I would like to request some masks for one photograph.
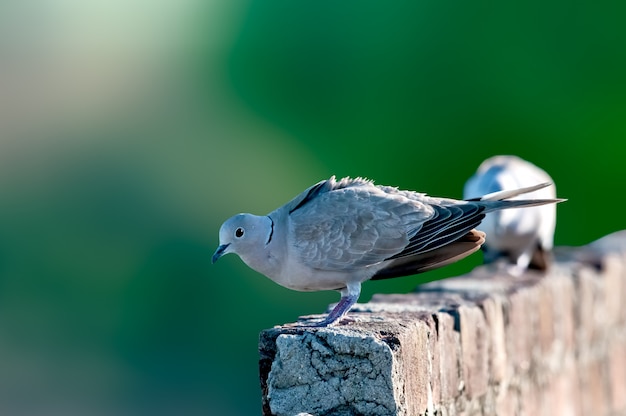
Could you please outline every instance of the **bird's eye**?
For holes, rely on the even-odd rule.
[[[235,232],[235,236],[238,238],[242,237],[244,234],[244,229],[240,227],[238,228],[237,228]]]

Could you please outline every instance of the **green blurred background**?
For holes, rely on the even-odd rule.
[[[268,213],[312,184],[333,175],[365,176],[383,184],[460,198],[463,184],[483,159],[495,154],[516,154],[545,168],[555,179],[559,196],[570,199],[559,210],[556,244],[580,245],[626,226],[624,189],[626,145],[626,3],[550,1],[499,2],[425,1],[390,2],[138,0],[6,0],[0,3],[0,413],[10,415],[260,415],[257,343],[259,330],[297,319],[298,315],[322,312],[338,294],[290,292],[249,269],[234,255],[210,265],[221,223],[236,212]],[[420,282],[465,273],[482,260],[477,254],[450,267],[414,277],[364,284],[362,303],[378,292],[409,292]]]

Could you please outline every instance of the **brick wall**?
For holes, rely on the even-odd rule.
[[[264,415],[478,415],[626,415],[626,235],[620,232],[586,247],[560,250],[557,261],[546,276],[529,274],[516,279],[481,267],[470,274],[425,285],[417,292],[404,295],[377,295],[368,304],[359,304],[348,316],[353,319],[330,328],[304,328],[287,325],[262,331],[260,338],[260,368]]]

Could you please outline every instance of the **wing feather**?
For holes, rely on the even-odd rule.
[[[402,195],[394,194],[389,195],[369,182],[359,186],[345,187],[319,194],[313,199],[302,205],[290,214],[292,243],[296,251],[303,263],[310,267],[322,270],[341,270],[360,269],[380,262],[402,251],[409,244],[410,234],[421,228],[422,224],[434,215],[434,210],[429,205],[408,199]]]
[[[462,237],[479,224],[485,216],[483,207],[478,205],[469,203],[467,204],[440,206],[442,205],[431,205],[438,214],[425,222],[418,233],[411,237],[409,243],[403,251],[387,259],[390,260],[408,256],[412,256],[440,248]]]
[[[485,234],[476,230],[472,230],[452,243],[440,248],[423,253],[405,257],[390,261],[384,268],[378,271],[372,278],[372,280],[378,280],[399,277],[421,273],[447,265],[466,257],[478,250],[485,241]]]

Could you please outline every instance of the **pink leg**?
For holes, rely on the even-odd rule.
[[[312,325],[318,327],[325,327],[333,323],[347,313],[351,307],[355,304],[358,299],[358,294],[356,295],[350,295],[342,296],[339,302],[331,312],[327,316],[324,320],[319,323]]]

